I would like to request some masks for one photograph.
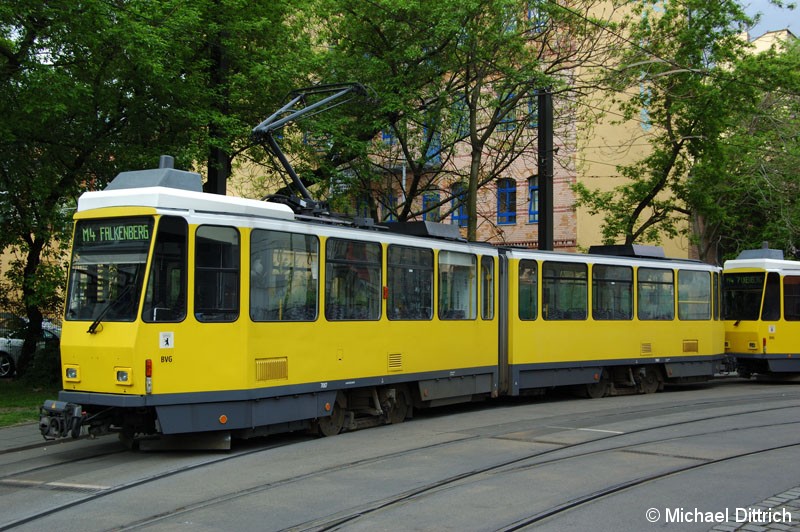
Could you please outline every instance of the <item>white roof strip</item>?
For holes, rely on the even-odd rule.
[[[212,212],[226,214],[266,217],[287,220],[294,220],[294,214],[290,207],[280,204],[270,203],[258,200],[162,187],[129,188],[128,189],[87,192],[81,195],[78,201],[78,212],[109,207],[147,207],[194,211]]]

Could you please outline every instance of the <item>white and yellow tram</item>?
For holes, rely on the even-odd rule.
[[[739,376],[764,375],[794,377],[800,370],[800,263],[784,259],[782,250],[763,249],[743,251],[736,260],[725,261],[723,279],[724,316],[726,335],[725,349],[728,354],[735,359]]]
[[[373,423],[402,421],[418,408],[504,395],[518,395],[562,385],[580,386],[592,397],[625,391],[655,393],[664,383],[710,378],[724,354],[718,301],[719,269],[699,262],[589,254],[550,253],[463,242],[454,226],[436,226],[439,238],[412,234],[432,224],[394,224],[389,230],[355,228],[338,220],[297,215],[286,205],[202,193],[200,175],[168,168],[121,173],[105,191],[84,193],[78,202],[61,347],[63,388],[57,401],[45,401],[39,429],[46,438],[77,436],[84,426],[91,433],[117,431],[124,435],[204,433],[243,437],[312,427],[327,435]]]

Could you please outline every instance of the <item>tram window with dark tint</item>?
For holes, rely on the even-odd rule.
[[[494,261],[493,257],[487,256],[482,256],[481,260],[481,317],[485,320],[490,320],[494,318]]]
[[[783,280],[783,318],[787,321],[800,321],[800,276],[796,275],[787,275]]]
[[[231,227],[204,225],[197,229],[195,239],[195,315],[198,320],[204,322],[228,322],[237,320],[239,313],[240,241],[238,231]]]
[[[318,306],[319,261],[319,244],[317,236],[277,231],[255,229],[251,232],[250,259],[250,316],[253,321],[312,321],[316,319]]]
[[[542,273],[543,307],[543,317],[547,320],[583,320],[587,318],[588,310],[588,279],[587,264],[554,262],[548,261],[543,264]]]
[[[679,270],[678,275],[678,316],[679,320],[707,320],[711,318],[711,285],[710,272],[683,270]]]
[[[381,310],[381,247],[378,243],[329,238],[326,243],[325,317],[330,321],[353,320],[379,320]]]
[[[389,320],[430,320],[433,316],[433,251],[429,249],[416,248],[396,245],[389,245],[387,253],[387,282],[388,288],[387,313]]]
[[[592,268],[592,317],[596,320],[630,320],[633,316],[633,272],[632,267],[596,264]]]
[[[765,273],[761,272],[752,273],[723,273],[722,280],[722,312],[724,320],[749,321],[759,320],[765,277]]]
[[[776,272],[768,272],[765,287],[763,307],[761,317],[762,321],[775,321],[780,319],[780,275]]]
[[[157,231],[153,257],[148,278],[142,317],[145,322],[180,322],[186,317],[187,297],[187,244],[188,226],[183,218],[165,216],[161,218]]]
[[[637,317],[641,320],[674,320],[674,275],[672,270],[645,268],[639,268],[637,272],[637,285],[638,307]]]
[[[714,312],[714,320],[719,320],[721,312],[720,310],[721,306],[721,294],[719,282],[720,282],[720,274],[717,272],[713,272],[713,290]]]
[[[788,321],[796,321],[800,320],[800,276],[785,276],[783,281],[784,287],[784,319]]]
[[[443,320],[454,320],[475,319],[477,315],[477,260],[475,255],[448,251],[439,251],[438,265],[439,269],[439,318]]]
[[[519,265],[518,285],[519,317],[522,320],[535,320],[538,314],[537,293],[537,262],[533,260],[520,260]]]

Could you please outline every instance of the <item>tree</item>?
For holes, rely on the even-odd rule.
[[[23,374],[32,356],[37,334],[41,334],[42,308],[65,279],[41,274],[48,247],[56,250],[68,231],[71,208],[81,191],[101,187],[120,170],[152,166],[159,154],[173,153],[182,167],[190,167],[197,161],[208,161],[217,172],[217,161],[229,162],[249,145],[249,130],[296,79],[305,63],[299,59],[308,47],[291,45],[304,37],[288,24],[301,24],[303,2],[249,2],[247,11],[235,0],[211,0],[186,6],[184,2],[131,0],[120,3],[92,0],[78,3],[61,0],[39,3],[11,0],[0,6],[0,184],[5,193],[0,200],[0,212],[5,223],[2,247],[16,246],[24,255],[12,275],[21,290],[21,305],[31,324],[18,368]]]
[[[694,219],[701,256],[720,259],[733,258],[742,250],[760,247],[762,242],[769,242],[772,247],[781,249],[795,257],[800,247],[800,177],[797,173],[800,162],[800,45],[795,40],[783,48],[746,56],[735,67],[736,78],[742,83],[754,85],[758,91],[754,108],[735,117],[720,146],[721,155],[715,160],[699,160],[695,166],[688,188],[688,200],[694,209]]]
[[[736,1],[707,2],[703,0],[679,0],[667,3],[648,1],[634,5],[627,45],[618,56],[619,67],[608,79],[622,96],[615,99],[626,120],[643,119],[649,131],[650,154],[640,160],[617,169],[627,182],[611,191],[591,190],[584,186],[575,187],[580,202],[594,214],[602,213],[604,218],[603,233],[606,243],[658,242],[664,235],[671,237],[689,231],[688,220],[693,210],[690,177],[699,160],[709,167],[718,166],[723,162],[725,137],[735,117],[751,112],[757,89],[754,85],[741,79],[733,67],[748,54],[748,44],[739,34],[752,22]]]
[[[513,0],[491,1],[483,0],[431,2],[378,0],[369,2],[333,2],[327,6],[329,14],[322,39],[336,44],[330,49],[326,79],[355,79],[372,87],[378,96],[377,104],[357,121],[359,129],[346,138],[340,134],[343,128],[324,127],[324,118],[314,124],[316,135],[335,139],[330,146],[348,148],[348,158],[326,152],[326,162],[349,163],[337,179],[352,184],[348,192],[370,197],[372,216],[378,215],[378,205],[400,221],[449,204],[450,211],[463,200],[469,210],[468,240],[476,237],[478,189],[496,179],[524,157],[535,161],[536,131],[529,126],[536,123],[536,89],[576,90],[571,75],[593,53],[602,55],[597,39],[603,24],[586,15],[596,3],[589,1],[576,3],[576,8],[566,9],[554,3]],[[439,195],[438,202],[413,202],[419,196],[433,192]],[[390,195],[399,188],[402,202],[393,205]],[[338,166],[321,164],[332,175]],[[463,188],[449,188],[449,183],[461,183]],[[384,142],[372,142],[380,132]]]

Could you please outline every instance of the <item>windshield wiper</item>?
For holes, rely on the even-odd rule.
[[[86,332],[90,334],[95,334],[97,329],[101,322],[104,317],[112,307],[113,307],[119,302],[131,291],[134,286],[133,284],[129,284],[120,292],[116,298],[108,302],[98,315],[95,320],[91,324]]]

